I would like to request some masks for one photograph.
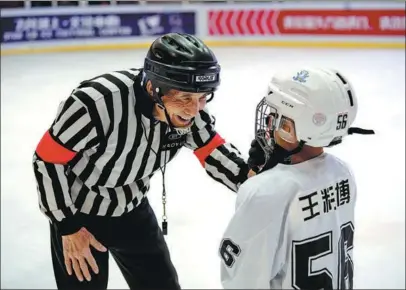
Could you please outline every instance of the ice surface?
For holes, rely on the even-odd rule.
[[[405,53],[401,50],[340,50],[248,48],[214,48],[223,69],[221,87],[209,107],[216,117],[218,132],[231,141],[243,152],[247,152],[253,135],[255,106],[264,93],[271,74],[281,68],[305,65],[332,67],[338,69],[353,83],[359,99],[359,113],[355,125],[376,129],[376,136],[354,136],[338,147],[327,150],[350,162],[358,181],[358,196],[355,239],[355,288],[405,289]],[[58,105],[80,81],[108,71],[142,66],[144,51],[111,51],[40,55],[10,56],[1,58],[1,277],[1,288],[38,289],[55,288],[50,253],[48,223],[39,210],[31,160],[37,143],[54,118]],[[220,288],[217,249],[221,236],[233,211],[235,194],[209,178],[191,152],[185,149],[168,167],[166,176],[168,197],[169,233],[167,240],[183,288]],[[149,197],[159,220],[161,216],[161,176],[158,172],[153,180]],[[129,289],[115,263],[111,258],[109,289]]]

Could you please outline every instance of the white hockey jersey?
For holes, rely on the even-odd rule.
[[[356,199],[356,186],[352,172],[344,162],[329,154],[324,154],[302,163],[291,165],[280,164],[273,168],[249,179],[239,188],[235,213],[224,234],[219,250],[221,260],[221,281],[224,289],[352,289],[353,282],[353,260],[354,210]]]

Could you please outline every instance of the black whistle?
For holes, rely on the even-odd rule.
[[[167,235],[168,230],[167,227],[167,222],[165,221],[162,222],[162,227],[163,235]]]

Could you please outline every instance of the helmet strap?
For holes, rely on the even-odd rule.
[[[153,97],[154,101],[164,112],[168,125],[170,129],[170,134],[176,133],[178,135],[182,135],[186,134],[190,132],[190,128],[176,128],[171,121],[170,117],[164,104],[162,100],[163,95],[162,91],[160,87],[156,87],[153,91]]]
[[[206,103],[208,103],[212,101],[214,97],[214,92],[212,92],[211,94],[210,92],[210,96],[206,101]]]
[[[358,128],[359,127],[351,127],[348,129],[348,133],[349,135],[353,134],[370,135],[375,134],[374,130]]]
[[[290,164],[291,162],[291,156],[300,152],[303,148],[305,144],[305,141],[301,140],[296,148],[290,151],[287,150],[275,143],[274,146],[274,150],[271,152],[267,152],[266,155],[266,160],[265,164],[261,170],[261,172],[270,169],[274,167],[278,164],[280,163],[285,164]]]

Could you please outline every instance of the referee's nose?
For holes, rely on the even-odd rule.
[[[185,109],[185,113],[190,116],[193,117],[195,117],[198,113],[199,111],[205,107],[201,108],[200,103],[198,98],[192,98],[190,102],[186,108]]]

